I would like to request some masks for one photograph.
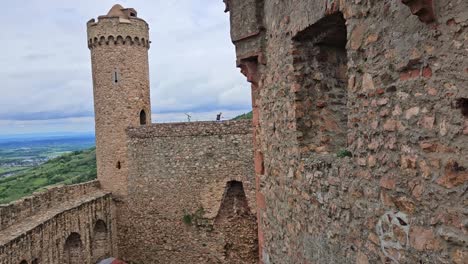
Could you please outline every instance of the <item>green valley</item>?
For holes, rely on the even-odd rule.
[[[0,178],[0,204],[7,203],[29,195],[36,191],[38,191],[47,186],[59,184],[74,184],[96,179],[96,157],[95,148],[85,150],[76,151],[54,158],[38,166],[28,168],[8,177]]]

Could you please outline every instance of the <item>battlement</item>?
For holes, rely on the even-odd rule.
[[[140,45],[149,48],[149,24],[144,20],[137,17],[137,11],[132,8],[124,8],[119,5],[114,5],[107,15],[99,16],[97,20],[92,19],[87,22],[88,36],[88,46],[90,49],[99,45],[120,44]]]
[[[148,39],[136,37],[128,36],[124,37],[120,35],[116,36],[110,35],[106,37],[104,36],[99,37],[101,38],[94,37],[93,39],[89,39],[88,42],[88,48],[92,49],[93,48],[97,46],[104,45],[135,45],[145,47],[149,49],[150,47],[150,42]]]

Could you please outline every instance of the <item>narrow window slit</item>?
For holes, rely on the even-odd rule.
[[[114,78],[114,83],[118,83],[119,79],[118,73],[116,70],[114,73],[114,77],[113,80]]]

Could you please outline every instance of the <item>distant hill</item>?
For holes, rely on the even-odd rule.
[[[96,158],[95,147],[90,149],[69,153],[50,160],[40,165],[23,171],[13,176],[4,178],[0,178],[0,204],[7,203],[29,195],[38,190],[49,185],[64,184],[74,184],[89,181],[96,178]]]
[[[251,110],[250,112],[240,115],[232,119],[233,120],[237,120],[252,119],[253,114]]]

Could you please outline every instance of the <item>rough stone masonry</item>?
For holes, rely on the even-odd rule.
[[[378,0],[224,0],[231,22],[231,37],[236,49],[237,65],[252,84],[253,122],[201,122],[151,125],[147,52],[150,45],[147,23],[137,17],[137,11],[116,4],[107,15],[88,22],[88,45],[91,50],[96,114],[98,181],[68,187],[55,187],[46,192],[0,207],[0,264],[91,263],[115,255],[131,263],[325,263],[445,263],[466,264],[468,257],[468,150],[468,46],[468,2],[461,0]]]
[[[468,1],[406,0],[398,1],[344,0],[225,0],[227,10],[230,14],[232,40],[236,47],[237,65],[252,84],[255,162],[260,256],[263,263],[468,263],[467,211],[468,153],[468,49],[467,45]]]

